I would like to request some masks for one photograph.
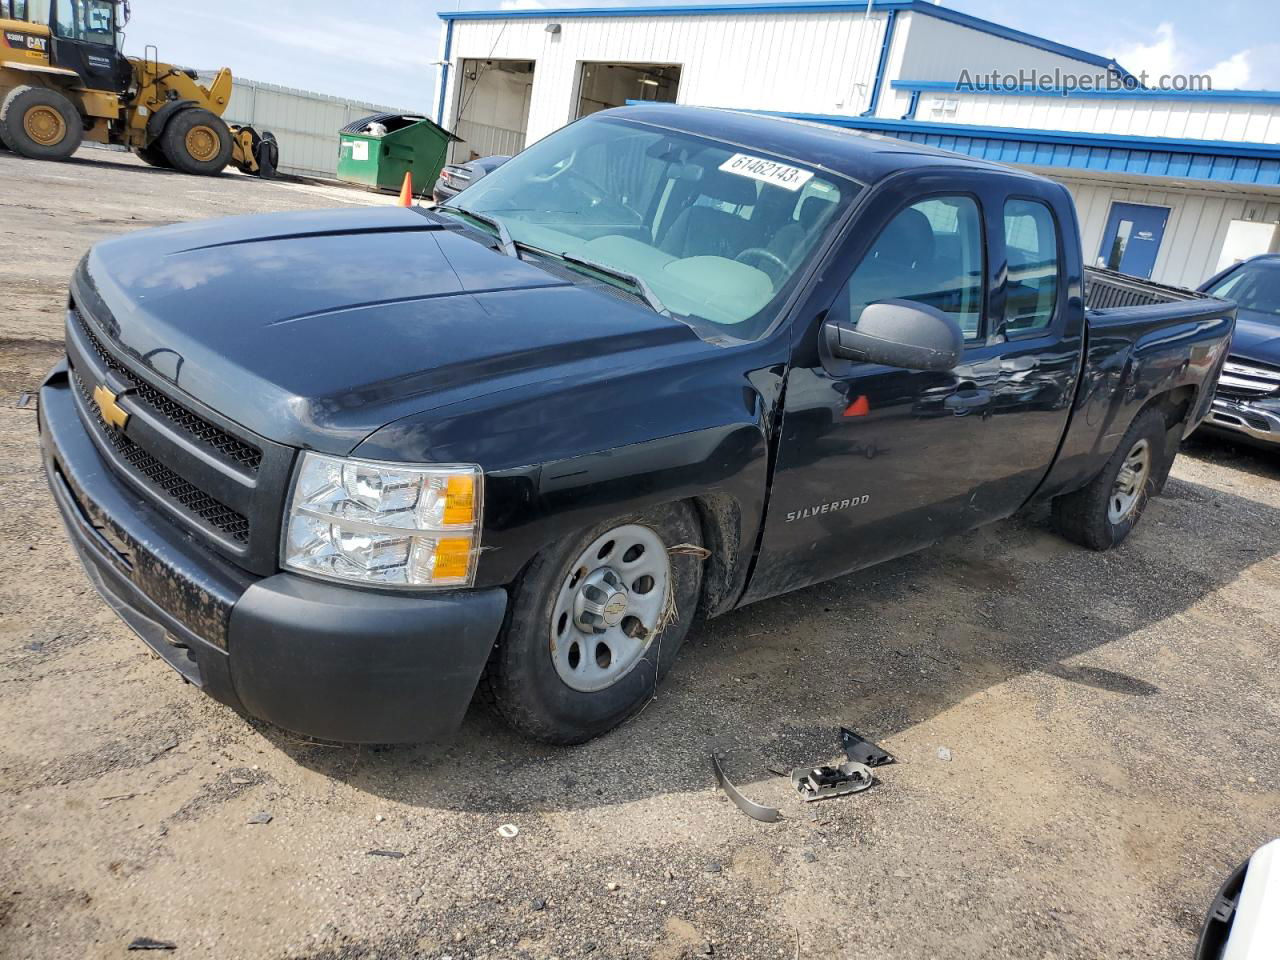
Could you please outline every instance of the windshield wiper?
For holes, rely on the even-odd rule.
[[[651,309],[664,316],[671,315],[663,303],[640,276],[605,264],[565,252],[556,256],[567,263],[580,266],[599,273],[631,284]]]
[[[474,220],[489,227],[494,230],[503,250],[507,255],[517,259],[521,259],[518,247],[506,225],[499,219],[483,213],[479,213],[456,206],[447,204],[440,204],[436,209],[449,211]]]

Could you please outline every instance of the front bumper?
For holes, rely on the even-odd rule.
[[[1208,416],[1202,425],[1207,428],[1221,430],[1244,435],[1250,439],[1266,443],[1280,444],[1280,401],[1274,398],[1261,400],[1241,400],[1216,396]]]
[[[187,680],[235,710],[304,735],[345,742],[417,742],[449,736],[461,722],[504,617],[507,599],[503,589],[469,590],[427,595],[398,594],[338,586],[283,573],[258,579],[216,555],[161,516],[108,468],[79,420],[65,364],[57,366],[40,389],[39,423],[46,476],[70,537],[91,581],[108,603],[147,645]]]

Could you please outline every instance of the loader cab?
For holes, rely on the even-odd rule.
[[[115,0],[26,0],[27,17],[30,22],[47,25],[50,30],[50,65],[74,71],[85,88],[122,94],[130,90],[133,74],[132,67],[121,49],[123,37],[122,30],[128,15],[128,4]]]

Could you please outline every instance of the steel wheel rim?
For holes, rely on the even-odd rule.
[[[23,119],[24,130],[34,141],[45,147],[57,146],[66,137],[67,129],[65,121],[57,110],[49,106],[39,105],[28,110]]]
[[[186,149],[193,158],[201,162],[208,162],[216,158],[220,145],[220,139],[215,131],[207,126],[195,126],[187,134],[185,140]]]
[[[1122,522],[1132,513],[1146,485],[1151,472],[1151,446],[1145,438],[1136,442],[1126,455],[1111,491],[1108,503],[1108,517],[1111,523],[1116,524]]]
[[[597,692],[618,683],[641,661],[660,629],[671,584],[671,567],[665,544],[652,528],[631,523],[611,530],[592,541],[577,557],[562,582],[553,607],[549,630],[549,651],[555,671],[567,686],[580,692]]]

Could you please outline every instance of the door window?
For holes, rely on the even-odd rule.
[[[856,323],[866,305],[889,299],[904,299],[926,304],[946,313],[958,323],[967,340],[977,339],[982,333],[983,280],[984,270],[981,218],[976,202],[968,196],[934,197],[901,210],[882,231],[869,252],[854,271],[847,286],[850,321]]]
[[[57,6],[56,31],[58,36],[67,39],[104,45],[114,45],[115,40],[113,23],[114,5],[110,0],[65,0]]]
[[[1052,322],[1058,297],[1059,274],[1058,253],[1058,229],[1052,213],[1046,205],[1037,201],[1015,198],[1007,201],[1004,208],[1005,237],[1008,266],[1005,313],[1005,330],[1011,334],[1047,328]]]

